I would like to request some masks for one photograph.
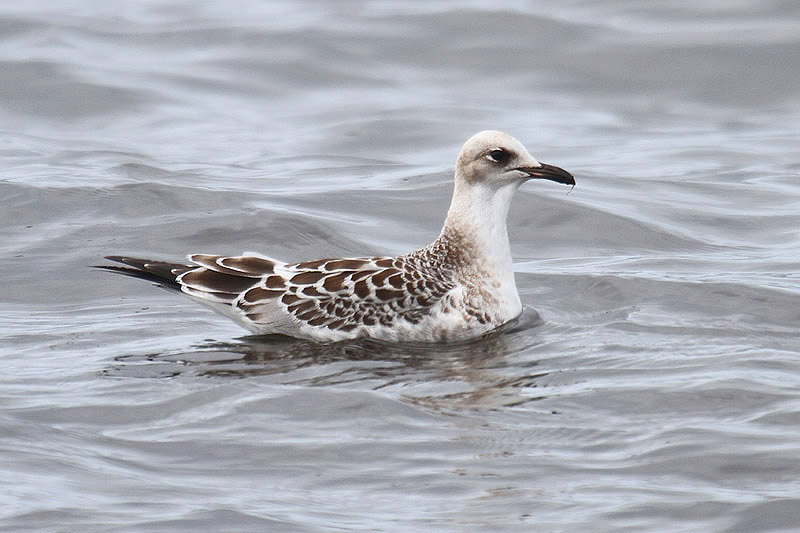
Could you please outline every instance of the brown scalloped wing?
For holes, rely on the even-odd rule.
[[[313,326],[345,331],[350,331],[362,325],[370,326],[380,324],[390,327],[397,319],[416,324],[441,297],[453,287],[453,283],[437,279],[420,271],[414,266],[394,258],[358,258],[321,260],[294,264],[286,266],[296,272],[288,282],[280,301],[288,312],[297,320]],[[260,292],[251,299],[249,294],[264,289],[251,289],[239,305],[256,323],[263,318],[261,304],[254,301],[263,296],[265,300],[277,297],[277,291]]]
[[[274,272],[275,262],[264,258],[252,256],[228,256],[228,257],[217,255],[195,254],[188,257],[191,261],[210,270],[217,272],[234,276],[242,276],[252,278],[259,278],[263,276]]]
[[[264,300],[269,295],[285,284],[280,276],[268,276],[274,272],[275,262],[264,258],[252,256],[232,256],[228,257],[216,255],[195,254],[188,257],[192,262],[200,266],[183,273],[178,279],[183,291],[196,297],[220,303],[227,303],[232,304],[244,291],[253,300]],[[261,289],[257,288],[266,275],[268,280],[275,277],[280,281],[279,285],[272,283]],[[265,291],[255,296],[254,289]],[[283,291],[271,296],[278,297]]]
[[[253,278],[219,272],[202,267],[184,273],[179,279],[184,291],[198,297],[220,302],[232,303],[244,291],[256,285],[259,281]]]

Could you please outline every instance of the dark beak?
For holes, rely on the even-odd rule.
[[[539,167],[522,167],[514,169],[526,173],[532,179],[536,178],[549,180],[568,185],[575,186],[575,181],[573,176],[565,170],[559,167],[543,163],[541,163]]]

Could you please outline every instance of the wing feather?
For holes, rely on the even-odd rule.
[[[281,313],[293,322],[314,327],[324,327],[336,331],[351,331],[357,327],[388,326],[398,319],[416,324],[454,284],[430,279],[413,264],[406,264],[394,258],[377,257],[372,258],[326,259],[284,265],[284,276],[279,279],[265,278],[258,288],[251,289],[235,303],[251,320],[258,321],[268,319],[274,321],[276,313]],[[278,291],[267,291],[264,286],[276,285]],[[274,296],[282,287],[284,291],[280,298]]]

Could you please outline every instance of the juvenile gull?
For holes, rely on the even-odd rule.
[[[563,169],[536,161],[516,139],[499,131],[483,131],[470,138],[461,149],[456,162],[454,193],[444,226],[438,238],[427,247],[396,257],[362,257],[287,263],[249,251],[240,256],[189,254],[190,265],[116,256],[106,258],[126,266],[107,265],[100,268],[153,281],[175,289],[229,317],[256,334],[281,334],[325,343],[365,337],[400,342],[455,342],[477,337],[518,317],[523,310],[515,283],[506,224],[507,215],[513,195],[522,183],[530,179],[545,179],[574,186],[574,177]]]

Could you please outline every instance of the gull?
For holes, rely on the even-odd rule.
[[[123,256],[106,256],[110,260],[125,266],[105,265],[98,268],[144,279],[178,291],[228,317],[255,334],[278,334],[325,343],[344,341],[363,337],[392,342],[427,343],[460,342],[479,337],[516,319],[523,310],[515,282],[506,221],[512,198],[522,183],[536,178],[575,186],[574,176],[561,168],[539,162],[512,136],[496,131],[482,131],[466,141],[457,157],[452,201],[440,235],[428,246],[397,257],[364,257],[325,259],[288,263],[253,252],[235,256],[188,254],[189,264],[150,260]]]

